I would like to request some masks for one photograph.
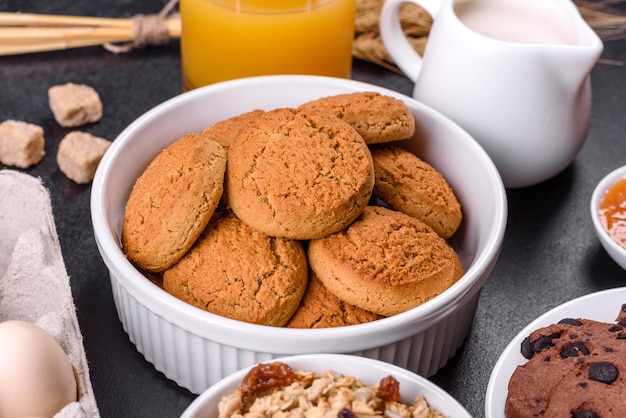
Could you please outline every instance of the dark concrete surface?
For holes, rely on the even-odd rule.
[[[54,121],[47,102],[47,88],[70,81],[91,85],[100,93],[105,109],[102,121],[80,128],[86,131],[112,140],[131,122],[150,108],[181,92],[181,74],[178,41],[165,46],[148,48],[117,56],[99,47],[7,57],[0,57],[0,120],[14,118],[43,126],[46,139],[46,155],[41,164],[22,171],[41,178],[51,192],[54,215],[82,331],[94,390],[102,417],[178,417],[195,397],[158,372],[138,353],[121,326],[113,302],[108,273],[98,253],[92,231],[89,207],[90,185],[77,185],[63,175],[57,167],[55,157],[59,141],[68,131]],[[587,142],[571,166],[554,178],[537,186],[508,191],[509,222],[500,259],[484,288],[470,335],[455,357],[431,379],[455,397],[476,417],[484,416],[485,393],[492,368],[509,341],[529,322],[551,308],[581,295],[626,284],[626,273],[613,262],[602,248],[594,233],[589,214],[589,202],[594,185],[611,170],[626,163],[626,70],[622,64],[626,59],[626,42],[606,42],[603,60],[592,72],[593,113]],[[156,13],[166,2],[141,0],[78,1],[0,0],[0,10],[94,16],[129,17],[137,13]],[[387,87],[411,95],[412,83],[402,76],[368,63],[355,60],[352,78]]]

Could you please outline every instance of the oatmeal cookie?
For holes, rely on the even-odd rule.
[[[264,112],[264,110],[256,109],[218,122],[204,129],[201,133],[202,136],[215,141],[227,150],[230,146],[244,125]]]
[[[323,239],[312,240],[309,244],[308,253],[310,266],[329,291],[344,301],[380,315],[389,316],[403,312],[426,302],[449,288],[460,276],[461,263],[454,249],[430,227],[418,219],[394,210],[375,206],[368,206],[360,217],[346,229]]]
[[[127,258],[144,270],[151,272],[161,272],[176,263],[191,247],[209,221],[222,196],[224,175],[226,164],[226,154],[223,148],[214,141],[206,140],[196,134],[188,134],[171,144],[156,157],[136,181],[127,202],[122,225],[122,247]]]
[[[353,126],[368,144],[396,141],[410,138],[415,133],[415,121],[411,112],[403,102],[393,97],[374,92],[354,92],[326,97],[301,104],[300,109],[312,109],[328,111]]]
[[[388,144],[371,146],[375,175],[374,195],[395,209],[420,219],[430,226],[440,235],[444,238],[449,238],[455,233],[462,221],[462,215],[461,206],[454,192],[441,173],[412,153],[400,147]]]
[[[229,149],[226,188],[228,204],[239,218],[251,226],[269,235],[273,236],[304,240],[323,237],[343,229],[358,217],[371,198],[374,182],[374,171],[370,152],[360,135],[349,125],[330,114],[285,108],[280,108],[263,113],[244,126]]]
[[[183,301],[212,313],[233,319],[262,325],[283,326],[297,309],[306,288],[308,269],[305,252],[298,241],[270,237],[248,226],[226,209],[215,215],[192,249],[176,264],[163,273],[163,289]]]
[[[310,271],[309,275],[307,288],[299,307],[286,325],[289,328],[327,328],[353,325],[370,322],[384,317],[345,302],[338,298],[327,290],[314,272]]]

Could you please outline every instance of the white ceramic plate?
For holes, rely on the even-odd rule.
[[[520,345],[523,339],[536,329],[553,324],[564,318],[581,318],[613,323],[618,315],[621,305],[626,303],[626,288],[622,287],[598,292],[583,296],[560,305],[542,315],[525,327],[509,344],[502,353],[493,370],[488,384],[485,403],[485,418],[504,418],[504,410],[509,380],[516,367],[523,364],[527,361],[520,353]]]
[[[272,361],[280,361],[290,365],[292,369],[310,371],[321,373],[327,370],[333,370],[346,375],[352,375],[369,385],[377,383],[382,378],[391,374],[400,382],[401,400],[406,403],[412,403],[418,395],[423,395],[431,407],[437,410],[448,418],[472,418],[468,411],[445,391],[428,380],[405,369],[381,361],[363,357],[340,354],[310,354],[278,358]],[[215,418],[217,414],[217,406],[222,396],[234,392],[240,385],[243,378],[249,371],[251,367],[241,370],[223,379],[208,389],[192,402],[180,418]]]

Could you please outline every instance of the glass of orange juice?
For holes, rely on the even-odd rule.
[[[348,78],[351,70],[356,0],[180,0],[180,11],[182,27],[181,46],[183,77],[183,89],[187,90],[226,80],[258,75],[281,74],[300,74],[321,75]]]

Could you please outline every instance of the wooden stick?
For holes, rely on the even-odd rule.
[[[131,18],[109,18],[95,17],[73,16],[39,14],[25,13],[0,12],[0,25],[5,26],[30,26],[41,25],[46,26],[50,25],[63,26],[99,26],[132,27],[133,23]]]
[[[18,16],[22,19],[7,16],[12,14],[0,13],[0,56],[23,54],[105,44],[134,41],[134,22],[130,19],[88,18],[67,16],[46,16],[42,19],[38,19],[42,15],[38,15],[36,20],[37,24],[33,26],[17,25],[18,21],[32,23],[31,15]],[[176,16],[166,19],[166,27],[169,39],[180,37],[181,29],[180,18]],[[86,23],[107,23],[107,26],[91,26]],[[69,27],[54,24],[55,23],[73,23],[73,26]],[[11,24],[2,26],[6,21]],[[49,26],[43,26],[45,21]]]
[[[62,38],[93,37],[97,37],[104,38],[108,37],[116,39],[132,40],[133,36],[132,28],[84,27],[38,27],[34,28],[18,27],[0,27],[0,40],[5,41],[28,39],[30,40]]]
[[[158,14],[148,15],[136,15],[131,18],[119,18],[53,15],[48,14],[0,12],[0,55],[8,55],[64,49],[84,46],[101,45],[113,52],[124,52],[145,44],[158,45],[165,43],[168,39],[180,37],[181,31],[180,15],[172,13],[179,0],[169,0],[165,7]],[[120,42],[126,44],[120,46],[112,44]]]
[[[31,14],[0,12],[0,26],[77,26],[93,27],[100,26],[123,28],[128,28],[132,30],[134,23],[132,18],[107,18],[93,17]],[[166,19],[166,24],[168,31],[168,36],[173,38],[180,37],[181,29],[180,19],[178,15]]]
[[[91,38],[89,39],[67,40],[49,40],[32,43],[12,44],[2,45],[0,48],[0,56],[26,54],[36,52],[42,52],[88,46],[101,45],[111,41],[109,39]]]

